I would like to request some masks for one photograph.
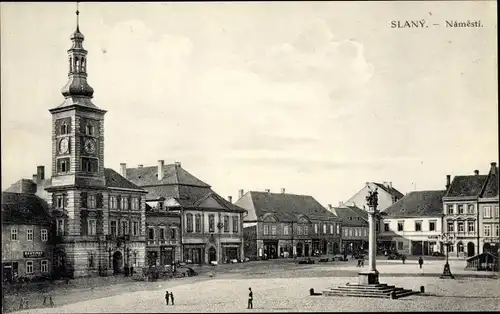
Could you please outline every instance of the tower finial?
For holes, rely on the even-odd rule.
[[[79,12],[80,14],[79,7],[79,1],[77,1],[76,4],[77,7],[76,12],[76,17],[77,27],[77,31],[79,31]]]

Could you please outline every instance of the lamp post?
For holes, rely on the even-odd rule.
[[[374,191],[369,191],[369,194],[366,198],[368,210],[369,234],[369,254],[368,271],[360,272],[358,275],[359,283],[363,285],[368,285],[379,284],[379,273],[376,268],[376,239],[375,220],[378,213],[377,209],[378,203],[378,193],[376,188]]]
[[[454,279],[454,276],[452,275],[449,263],[449,246],[453,244],[455,240],[455,238],[454,234],[448,233],[444,233],[440,235],[440,239],[446,247],[446,260],[443,271],[442,275],[439,277],[442,279]]]

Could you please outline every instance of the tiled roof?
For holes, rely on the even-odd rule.
[[[499,169],[500,168],[496,167],[495,171],[490,171],[485,185],[481,194],[482,199],[483,198],[487,198],[498,197],[499,195]]]
[[[332,212],[342,221],[342,225],[345,226],[368,227],[368,223],[366,219],[362,213],[358,212],[358,210],[363,212],[367,215],[367,213],[360,209],[356,207],[359,210],[354,209],[350,207],[333,207]]]
[[[164,176],[162,180],[158,180],[158,167],[156,166],[141,167],[135,168],[126,168],[126,174],[127,178],[139,186],[172,185],[183,185],[203,187],[210,188],[210,186],[192,175],[180,166],[173,164],[164,165]]]
[[[368,214],[365,210],[353,205],[348,205],[347,207],[354,211],[356,214],[362,218],[367,221],[368,219]]]
[[[445,190],[438,190],[436,191],[414,191],[409,193],[397,202],[389,207],[384,211],[388,218],[394,217],[441,217],[443,210],[442,199],[446,192]]]
[[[112,169],[108,168],[104,168],[105,179],[106,187],[113,188],[127,189],[140,190],[144,190],[138,186],[130,181],[121,176],[121,175]]]
[[[373,182],[376,186],[388,193],[394,197],[398,198],[396,199],[401,199],[404,195],[399,191],[396,189],[392,187],[385,186],[385,185],[381,183]]]
[[[249,214],[246,220],[257,220],[266,213],[273,213],[280,221],[296,221],[301,214],[312,220],[327,220],[338,219],[311,196],[305,195],[299,195],[284,193],[270,193],[266,192],[248,191],[241,199],[236,202],[236,204],[248,210]]]
[[[446,197],[476,197],[480,196],[481,191],[486,180],[488,176],[486,175],[470,175],[466,176],[455,176],[445,196]]]
[[[48,205],[45,200],[31,193],[18,193],[2,192],[2,223],[30,224],[31,225],[45,225],[50,223],[51,219],[48,210]]]

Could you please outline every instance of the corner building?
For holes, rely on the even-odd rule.
[[[59,106],[50,110],[52,117],[52,176],[50,185],[45,190],[51,194],[51,206],[50,211],[55,223],[54,271],[59,274],[74,277],[120,273],[128,266],[143,267],[145,258],[145,191],[111,169],[104,168],[104,118],[106,111],[97,107],[92,101],[94,91],[87,82],[87,52],[83,47],[84,37],[77,24],[76,31],[71,35],[72,47],[68,50],[69,64],[68,83],[61,89],[65,100]]]

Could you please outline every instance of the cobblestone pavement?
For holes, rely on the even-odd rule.
[[[360,269],[350,262],[339,262],[308,265],[298,265],[285,260],[268,262],[258,262],[230,265],[220,265],[216,267],[208,267],[196,277],[154,282],[130,282],[108,286],[83,287],[76,289],[57,290],[53,292],[57,309],[30,309],[29,313],[42,312],[97,312],[169,311],[181,311],[204,312],[206,307],[214,307],[213,311],[235,311],[234,304],[239,296],[231,296],[232,291],[247,290],[249,285],[256,285],[266,295],[259,301],[263,311],[277,310],[288,311],[298,306],[304,311],[332,311],[328,307],[331,301],[319,301],[317,297],[304,297],[309,288],[320,291],[329,287],[328,284],[335,285],[352,281]],[[500,291],[500,280],[467,278],[462,280],[460,276],[470,276],[474,274],[483,276],[492,274],[464,270],[464,261],[450,261],[451,267],[458,280],[447,281],[438,279],[443,267],[443,261],[427,261],[421,270],[415,261],[402,262],[382,260],[376,265],[382,276],[390,276],[389,284],[397,284],[409,288],[419,289],[420,285],[424,285],[427,292],[432,293],[433,289],[446,296],[456,291],[466,296],[470,294],[460,290],[475,284],[481,286],[480,282],[484,282],[487,287],[491,287],[496,282],[496,291]],[[157,301],[161,303],[155,306],[162,306],[164,289],[174,289],[174,294],[183,293],[176,297],[179,305],[167,309],[154,307]],[[30,308],[42,306],[43,297],[38,291],[25,295],[31,300]],[[353,301],[349,298],[341,298],[346,305],[343,309],[347,310],[358,303],[385,302],[389,300],[373,300]],[[481,300],[488,302],[480,292],[472,299],[461,298],[457,304],[464,300]],[[280,289],[275,287],[278,283],[286,288],[277,294]],[[300,299],[302,303],[294,304],[296,299]],[[438,299],[434,304],[440,310]],[[10,300],[14,306],[18,305],[15,300]],[[215,278],[209,277],[207,273],[213,273]],[[213,295],[212,288],[220,292]],[[247,302],[244,294],[241,302]],[[392,300],[395,304],[404,300]],[[451,310],[456,307],[450,302]],[[148,309],[140,309],[147,304]],[[431,299],[442,297],[426,297]],[[469,280],[471,285],[465,285]],[[227,287],[232,287],[225,293]],[[224,302],[229,297],[230,302]],[[296,290],[298,295],[292,293]],[[284,297],[279,297],[282,292]],[[267,305],[263,305],[264,300]]]

